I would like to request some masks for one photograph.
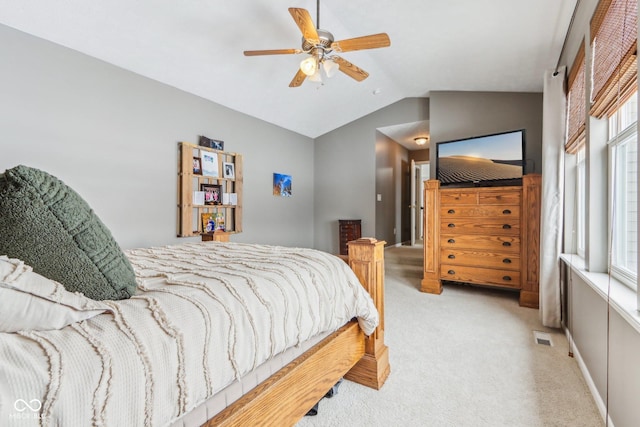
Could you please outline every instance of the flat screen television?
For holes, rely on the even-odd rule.
[[[436,177],[440,182],[441,186],[480,186],[521,185],[525,167],[525,129],[516,130],[443,142],[436,144]]]

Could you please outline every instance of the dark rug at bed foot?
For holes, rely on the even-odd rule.
[[[325,395],[323,398],[331,398],[337,394],[338,394],[338,389],[340,385],[343,381],[342,377]],[[319,405],[321,400],[316,403],[305,415],[306,416],[315,416],[317,415],[319,410]]]

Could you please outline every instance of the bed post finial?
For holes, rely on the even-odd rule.
[[[374,238],[363,238],[348,242],[349,265],[372,298],[380,316],[380,323],[372,335],[365,341],[365,354],[359,362],[345,375],[346,379],[368,386],[375,389],[380,389],[386,380],[390,372],[388,349],[384,342],[384,249],[385,241],[379,241]]]

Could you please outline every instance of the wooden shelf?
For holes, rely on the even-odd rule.
[[[242,232],[243,165],[242,154],[216,150],[181,141],[178,145],[178,198],[177,233],[178,237],[192,237],[206,234],[202,227],[201,214],[206,213],[223,213],[225,221],[225,230],[229,235]],[[235,193],[237,197],[237,204],[233,205],[226,204],[212,205],[193,204],[194,191],[200,191],[199,184],[210,184],[223,185],[223,193]],[[200,157],[201,150],[217,154],[219,176],[214,177],[193,173],[193,157]],[[234,164],[234,178],[224,178],[223,173],[223,166],[225,162]]]

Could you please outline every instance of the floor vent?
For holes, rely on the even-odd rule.
[[[550,334],[543,332],[537,331],[533,331],[534,339],[536,344],[544,345],[549,346],[553,346],[553,342],[551,337]]]

